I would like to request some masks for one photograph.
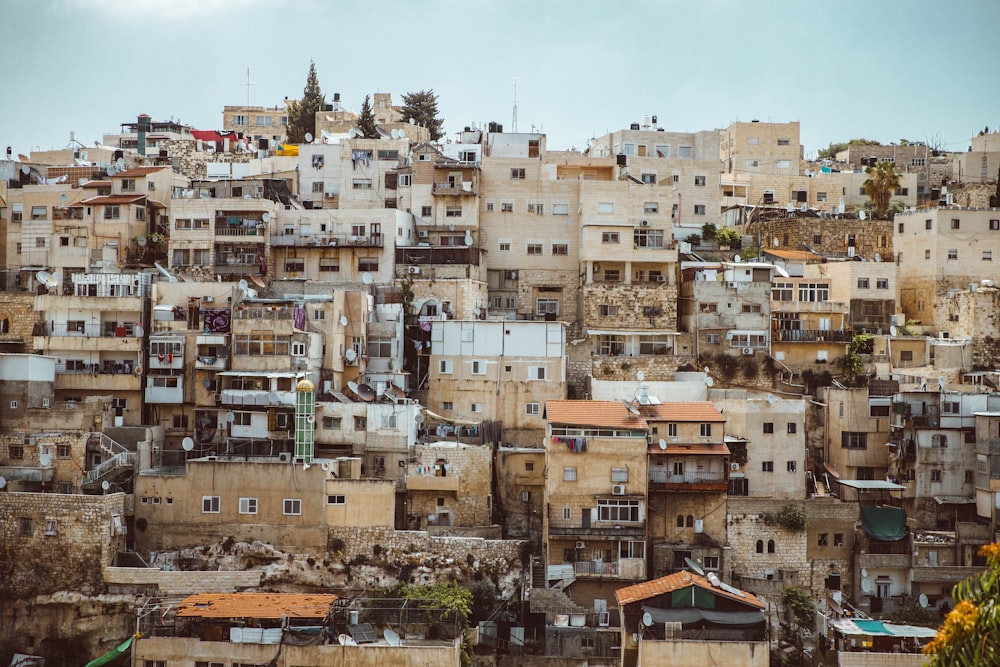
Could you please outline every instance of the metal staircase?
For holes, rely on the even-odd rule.
[[[136,462],[136,454],[103,433],[92,432],[88,434],[88,445],[96,444],[100,450],[107,458],[97,466],[83,474],[82,486],[86,489],[93,489],[106,480],[117,477],[120,473],[126,470],[130,472],[134,470]]]

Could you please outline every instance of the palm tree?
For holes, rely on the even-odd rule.
[[[877,218],[884,219],[892,196],[900,186],[900,176],[895,173],[893,161],[880,161],[876,165],[868,167],[865,172],[870,176],[862,185],[865,193],[875,205]]]

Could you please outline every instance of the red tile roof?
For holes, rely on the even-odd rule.
[[[657,579],[619,589],[615,593],[620,607],[630,603],[637,602],[685,588],[692,585],[711,591],[715,595],[733,600],[762,610],[765,606],[756,596],[743,590],[743,597],[713,586],[706,577],[687,571],[681,571]]]
[[[169,168],[165,166],[151,166],[149,167],[137,167],[125,170],[116,174],[111,178],[132,178],[145,175]]]
[[[338,599],[338,595],[326,594],[254,593],[236,593],[234,594],[198,594],[187,597],[178,605],[176,617],[281,619],[282,616],[294,618],[325,618],[332,604]]]
[[[698,454],[727,456],[731,453],[726,445],[722,443],[668,443],[666,449],[660,449],[656,442],[648,447],[649,454],[668,454],[683,455],[687,454],[694,455]]]
[[[648,429],[647,421],[643,417],[631,413],[621,401],[571,400],[546,400],[545,417],[550,424],[558,424],[625,429]]]
[[[699,402],[667,402],[656,405],[644,405],[638,406],[643,415],[650,421],[691,422],[724,422],[725,418],[711,402],[707,401]]]
[[[110,188],[112,184],[110,180],[88,180],[80,186],[87,189],[94,188],[100,188],[105,187]]]
[[[788,260],[804,260],[808,261],[813,260],[818,261],[822,260],[822,256],[808,251],[786,250],[773,250],[765,249],[762,251],[766,254]]]

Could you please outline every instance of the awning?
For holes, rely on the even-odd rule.
[[[764,624],[765,620],[762,612],[758,610],[750,611],[719,611],[710,609],[692,608],[659,608],[642,606],[643,613],[649,613],[654,623],[681,622],[684,626],[706,624],[718,626],[749,628]]]
[[[860,490],[886,490],[890,491],[905,490],[905,486],[884,480],[839,480],[840,485]]]
[[[861,507],[862,519],[862,528],[870,537],[885,541],[897,541],[902,539],[906,536],[905,513],[901,508],[887,507]]]
[[[101,665],[104,665],[116,659],[126,653],[129,649],[134,638],[132,635],[130,637],[111,651],[98,658],[86,663],[85,667],[97,667]]]
[[[597,335],[610,335],[633,336],[637,335],[646,336],[680,336],[679,332],[652,330],[606,330],[588,329],[586,334],[590,336]]]
[[[465,425],[477,425],[481,423],[480,421],[474,421],[444,417],[426,408],[423,411],[427,417],[429,417],[437,421],[450,424]]]
[[[889,623],[881,621],[869,620],[831,619],[829,623],[837,632],[843,635],[852,636],[864,635],[869,636],[888,636],[897,637],[928,638],[936,636],[936,630],[932,628]]]
[[[972,497],[949,495],[941,495],[939,496],[933,496],[934,501],[939,505],[950,504],[958,505],[967,504],[975,504],[976,500]]]

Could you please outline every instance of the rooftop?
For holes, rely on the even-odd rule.
[[[653,405],[644,405],[638,406],[644,417],[650,421],[687,422],[724,422],[725,418],[711,402],[706,401],[698,402],[669,402]]]
[[[646,429],[648,425],[646,419],[630,411],[622,401],[572,400],[548,400],[545,407],[545,417],[550,424],[556,424],[599,427],[619,429]]]
[[[198,594],[187,597],[178,605],[176,617],[279,619],[283,617],[294,618],[325,618],[332,604],[338,599],[337,595],[325,594],[252,593],[237,593],[233,594]]]
[[[744,591],[740,591],[741,595],[713,586],[707,577],[688,571],[680,571],[657,579],[618,589],[615,594],[620,606],[645,600],[692,586],[696,586],[711,591],[713,594],[761,609],[765,606],[754,594]]]

